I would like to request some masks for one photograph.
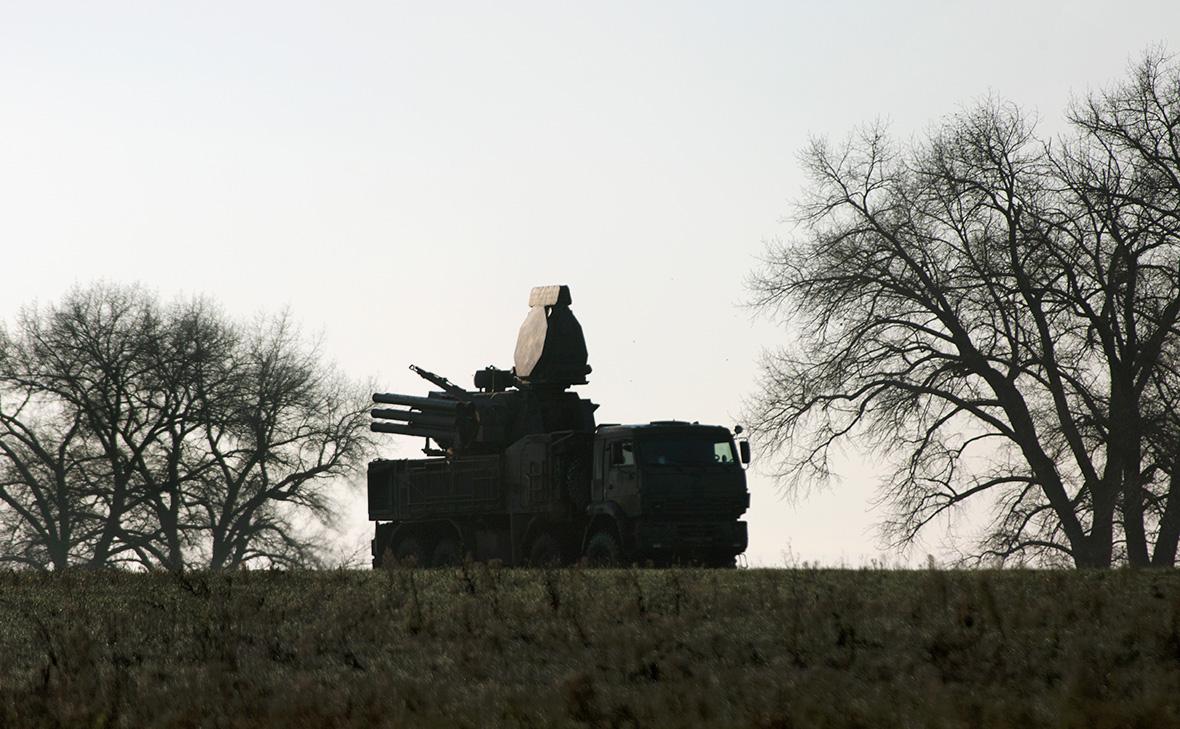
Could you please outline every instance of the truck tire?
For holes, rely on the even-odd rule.
[[[372,544],[372,565],[374,569],[380,569],[386,567],[393,566],[395,558],[390,541],[390,535],[391,529],[386,525],[379,525],[376,530]]]
[[[541,534],[532,541],[528,554],[528,566],[533,567],[552,567],[559,566],[563,560],[562,546],[552,534],[546,532]]]
[[[424,544],[416,535],[410,534],[399,540],[394,551],[395,556],[399,565],[408,566],[424,567],[428,566]]]
[[[615,535],[609,531],[598,531],[588,540],[585,550],[585,557],[588,564],[593,567],[611,567],[618,566],[621,561],[621,547]]]
[[[462,553],[458,543],[453,537],[444,536],[437,543],[432,553],[430,564],[433,567],[452,567],[457,566],[462,563]]]

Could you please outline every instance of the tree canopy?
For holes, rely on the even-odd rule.
[[[882,486],[890,512],[884,530],[894,545],[908,544],[933,521],[972,501],[987,503],[991,520],[969,556],[980,563],[1065,562],[1081,566],[1175,564],[1180,529],[1180,67],[1159,52],[1148,52],[1119,84],[1077,100],[1067,112],[1068,134],[1044,140],[1026,113],[1013,105],[992,98],[951,116],[922,139],[899,145],[881,125],[867,127],[838,145],[816,139],[802,155],[810,181],[798,214],[798,236],[769,246],[763,266],[750,278],[754,306],[785,324],[795,341],[765,356],[750,419],[788,489],[829,478],[833,446],[845,441],[875,449],[896,467]]]
[[[0,561],[40,568],[129,565],[179,570],[198,565],[216,569],[250,565],[312,565],[324,551],[309,532],[310,525],[329,523],[333,516],[330,487],[351,476],[367,444],[364,393],[319,357],[286,315],[260,318],[249,325],[230,320],[208,301],[199,298],[167,305],[138,287],[100,284],[75,289],[57,304],[23,309],[12,328],[0,333]]]

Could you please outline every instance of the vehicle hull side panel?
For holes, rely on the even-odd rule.
[[[368,468],[369,519],[376,521],[394,520],[403,521],[427,518],[442,518],[502,512],[505,508],[500,455],[450,459],[425,459],[373,461]]]

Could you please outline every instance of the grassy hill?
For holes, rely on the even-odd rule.
[[[193,575],[86,573],[51,575],[0,572],[0,726],[353,726],[654,727],[673,726],[808,727],[1180,726],[1180,575],[1176,571],[998,572],[782,570],[718,571],[672,570],[507,570],[478,565],[454,570]]]

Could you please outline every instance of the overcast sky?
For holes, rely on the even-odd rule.
[[[141,283],[165,297],[207,293],[237,317],[288,307],[344,371],[391,391],[423,392],[427,385],[405,369],[412,362],[468,385],[472,371],[490,364],[508,367],[532,285],[568,283],[595,369],[581,392],[600,404],[600,423],[676,418],[733,425],[754,388],[759,353],[793,337],[744,310],[744,282],[769,238],[791,236],[784,220],[805,184],[795,157],[811,135],[842,136],[859,123],[883,117],[905,139],[990,92],[1038,112],[1043,132],[1057,130],[1069,96],[1115,81],[1147,46],[1161,42],[1180,52],[1180,2],[953,2],[699,3],[93,2],[65,3],[0,1],[0,319],[96,279]],[[838,485],[797,502],[783,500],[762,465],[751,472],[750,563],[797,561],[858,565],[882,556],[871,501],[877,478],[872,458],[851,448]],[[388,436],[382,455],[411,456],[419,443]],[[344,503],[353,523],[363,523],[365,502],[359,491]],[[942,553],[937,532],[908,559]]]

